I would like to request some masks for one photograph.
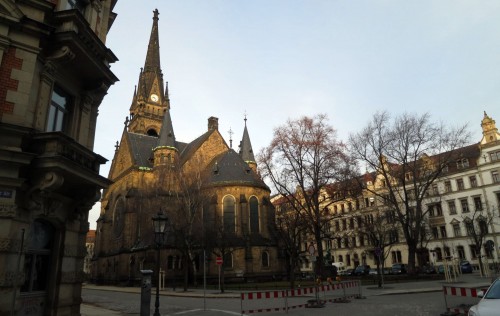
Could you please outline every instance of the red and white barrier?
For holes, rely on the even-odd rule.
[[[443,293],[447,312],[452,312],[457,314],[462,313],[466,314],[471,306],[475,304],[479,301],[478,294],[481,291],[486,292],[488,285],[473,286],[469,287],[463,286],[443,285]]]
[[[309,305],[302,300],[307,296],[312,297],[318,297],[322,295],[321,302],[345,302],[349,300],[360,296],[360,283],[356,280],[343,282],[325,285],[319,285],[316,287],[310,287],[275,291],[251,292],[241,293],[241,314],[250,314],[263,312],[284,311],[291,309],[303,308]],[[247,309],[243,308],[245,304]],[[251,308],[254,306],[258,308]]]

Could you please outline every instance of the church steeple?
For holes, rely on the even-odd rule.
[[[483,145],[500,140],[500,133],[499,133],[494,120],[484,112],[484,116],[481,125],[483,132],[483,137],[481,141],[481,145]]]
[[[249,135],[247,128],[247,123],[246,125],[247,119],[245,115],[244,122],[245,120],[245,125],[242,139],[239,146],[240,147],[239,152],[239,154],[244,161],[255,171],[257,166],[256,163]]]
[[[163,74],[161,69],[160,58],[159,33],[158,29],[159,13],[156,8],[153,17],[153,22],[144,66],[141,70],[137,86],[135,91],[130,109],[131,119],[129,131],[137,133],[146,134],[153,136],[158,136],[165,109],[170,109],[168,93],[168,88],[164,88]]]

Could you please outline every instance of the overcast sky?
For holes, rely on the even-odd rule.
[[[120,80],[112,87],[100,106],[94,150],[109,160],[101,169],[101,175],[107,177],[114,152],[114,146],[121,136],[141,67],[143,67],[152,24],[153,10],[158,8],[161,63],[165,81],[169,82],[172,119],[177,140],[188,143],[206,131],[208,116],[219,117],[219,129],[229,144],[229,130],[233,130],[233,148],[237,149],[243,131],[245,114],[253,148],[256,153],[270,142],[274,128],[285,123],[288,118],[326,113],[342,141],[365,125],[376,111],[386,110],[397,115],[404,112],[422,113],[429,112],[433,119],[455,126],[468,123],[475,142],[481,140],[480,122],[485,111],[500,123],[500,1],[424,0],[406,1],[392,0],[324,0],[145,0],[141,1],[119,0],[114,10],[119,15],[108,34],[107,45],[120,60],[110,67]],[[91,228],[95,228],[100,206],[98,202],[91,212],[89,219]]]

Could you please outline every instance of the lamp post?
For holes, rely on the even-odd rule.
[[[157,277],[158,275],[157,282],[156,292],[155,309],[154,316],[160,316],[159,309],[159,303],[160,269],[160,249],[164,242],[165,236],[168,232],[169,224],[169,220],[167,216],[160,210],[160,211],[157,215],[152,217],[154,233],[155,235],[155,242],[157,253]]]

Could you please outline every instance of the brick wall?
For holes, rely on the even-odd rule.
[[[21,69],[23,61],[22,59],[16,58],[16,48],[9,47],[4,53],[0,67],[0,121],[4,113],[12,114],[14,107],[14,103],[6,101],[7,91],[9,90],[17,92],[19,81],[11,78],[12,70],[15,69]]]
[[[15,69],[21,69],[23,64],[23,60],[16,57],[16,48],[9,47],[4,53],[0,67],[0,121],[4,113],[12,114],[14,110],[14,103],[10,102],[7,102],[7,90],[16,91],[19,84],[19,81],[11,78],[12,70]]]

